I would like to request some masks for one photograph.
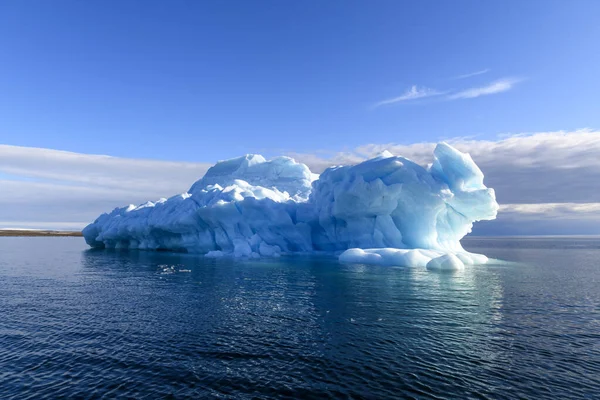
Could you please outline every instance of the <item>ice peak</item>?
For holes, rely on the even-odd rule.
[[[377,154],[375,158],[390,158],[395,156],[390,152],[387,150],[383,150],[383,151]]]

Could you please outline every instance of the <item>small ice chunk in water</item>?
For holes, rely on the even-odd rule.
[[[463,270],[465,266],[463,262],[454,254],[445,254],[445,255],[435,258],[428,262],[426,266],[427,270],[440,271],[452,271]]]

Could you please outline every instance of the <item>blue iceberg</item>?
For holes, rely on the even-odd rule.
[[[470,232],[474,221],[495,219],[498,208],[494,190],[485,186],[482,173],[468,154],[462,153],[446,143],[439,143],[434,150],[433,163],[425,168],[408,159],[385,152],[374,158],[356,165],[331,167],[319,175],[312,173],[307,166],[288,157],[278,157],[268,161],[260,155],[250,155],[217,163],[185,193],[166,199],[116,209],[99,217],[82,231],[86,241],[91,247],[182,251],[205,254],[209,257],[276,257],[282,254],[318,252],[341,253],[340,261],[388,265],[422,266],[434,269],[460,269],[466,264],[486,263],[486,256],[465,252],[459,240]]]

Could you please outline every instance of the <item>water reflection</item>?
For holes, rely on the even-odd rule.
[[[598,277],[597,261],[600,249],[597,242],[571,243],[566,250],[552,247],[558,242],[507,243],[488,241],[471,250],[527,264],[473,266],[455,274],[433,273],[424,269],[341,265],[332,257],[285,257],[275,260],[242,261],[209,259],[188,254],[106,250],[88,251],[80,240],[38,241],[27,239],[0,241],[0,296],[2,315],[0,322],[0,398],[25,398],[86,397],[92,391],[99,396],[166,398],[170,397],[321,397],[390,398],[398,396],[520,398],[591,396],[600,373],[597,318],[600,295],[592,280]]]
[[[495,272],[484,267],[472,267],[455,274],[433,273],[424,269],[377,267],[362,265],[340,265],[330,257],[288,257],[276,260],[240,261],[225,259],[211,259],[187,254],[134,251],[94,250],[83,252],[83,266],[100,272],[106,276],[116,275],[120,280],[133,279],[145,274],[151,274],[150,283],[158,287],[180,284],[189,297],[201,297],[205,309],[208,303],[227,319],[240,319],[254,315],[263,317],[261,323],[272,317],[277,319],[290,314],[299,319],[306,318],[307,322],[322,319],[360,323],[383,322],[384,316],[390,319],[390,311],[401,305],[400,314],[419,320],[432,320],[442,307],[446,320],[463,320],[467,310],[473,309],[482,324],[500,320],[503,289],[500,280]],[[319,328],[309,324],[311,329]],[[170,272],[166,277],[165,268]]]
[[[141,274],[151,275],[149,291],[171,303],[169,307],[154,305],[169,312],[169,320],[180,324],[188,338],[211,337],[219,352],[257,355],[266,352],[283,364],[298,358],[309,360],[335,360],[339,367],[355,370],[355,379],[362,379],[365,358],[378,356],[373,362],[396,365],[398,359],[406,359],[407,354],[428,359],[432,350],[442,351],[450,342],[456,348],[443,350],[449,354],[461,353],[465,357],[492,359],[497,356],[489,342],[495,337],[495,325],[501,318],[503,289],[496,273],[475,266],[456,274],[433,273],[424,269],[377,267],[362,265],[341,265],[329,257],[286,257],[277,260],[239,261],[228,259],[208,259],[188,254],[101,250],[84,252],[85,268],[100,269],[103,274],[113,274],[122,282],[128,278],[137,281]],[[174,266],[174,270],[192,270],[189,274],[175,273],[164,276],[160,272],[163,265]],[[155,319],[162,318],[156,308],[147,309]],[[386,349],[384,353],[374,352],[373,348]]]
[[[600,293],[593,281],[598,279],[599,241],[568,242],[563,250],[559,241],[484,241],[471,250],[526,263],[467,267],[463,272],[453,274],[433,273],[424,269],[341,265],[332,257],[286,257],[276,260],[243,261],[210,259],[186,254],[133,251],[85,251],[81,240],[38,241],[27,238],[16,240],[0,240],[0,398],[43,398],[96,396],[141,398],[190,397],[333,397],[348,398],[438,397],[539,398],[592,397],[600,388],[596,378],[600,374],[598,320]]]

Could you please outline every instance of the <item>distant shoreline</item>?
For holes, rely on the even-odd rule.
[[[80,237],[84,235],[79,231],[63,231],[41,230],[20,230],[8,229],[6,230],[0,230],[0,237]]]

